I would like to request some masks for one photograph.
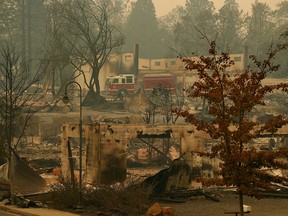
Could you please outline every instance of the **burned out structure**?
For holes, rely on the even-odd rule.
[[[203,151],[204,142],[208,135],[203,132],[197,131],[192,125],[171,125],[121,124],[104,124],[95,123],[91,124],[83,124],[83,131],[82,140],[84,144],[82,149],[85,153],[83,156],[83,161],[84,178],[86,183],[109,184],[120,183],[124,183],[126,178],[127,164],[127,147],[131,139],[137,139],[147,145],[148,145],[154,150],[166,157],[164,151],[150,144],[148,140],[151,139],[178,139],[179,141],[180,153],[195,151]],[[61,141],[61,154],[62,170],[64,177],[71,178],[71,171],[75,163],[73,163],[71,150],[71,146],[76,145],[77,147],[79,140],[79,124],[62,124]],[[193,157],[189,157],[188,162],[192,167],[199,166],[199,158]],[[74,159],[78,160],[77,155]]]

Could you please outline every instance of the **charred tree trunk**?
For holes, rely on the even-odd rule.
[[[82,106],[94,107],[95,108],[100,108],[106,105],[106,101],[107,102],[105,98],[99,94],[96,94],[94,91],[90,90],[89,90],[82,103]]]
[[[99,79],[99,75],[100,69],[99,69],[95,67],[94,66],[92,73],[92,82],[90,82],[89,91],[92,91],[96,94],[94,95],[100,96],[101,91],[100,86]]]
[[[93,68],[92,76],[91,81],[88,86],[87,86],[89,90],[82,103],[83,106],[96,107],[101,107],[106,104],[106,100],[101,94],[99,79],[99,71],[97,68]]]

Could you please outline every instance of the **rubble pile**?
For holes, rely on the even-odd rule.
[[[275,184],[274,189],[274,191],[261,191],[260,193],[261,197],[268,198],[268,197],[279,198],[288,198],[288,187],[287,185],[279,184]]]
[[[19,148],[18,152],[20,156],[28,161],[39,160],[45,160],[52,159],[59,160],[60,153],[61,153],[59,144],[55,143],[40,142],[39,144],[31,142],[21,146],[21,148]]]
[[[173,161],[170,167],[161,170],[154,175],[147,177],[141,184],[152,188],[151,198],[154,200],[168,202],[182,203],[194,196],[203,196],[213,201],[219,202],[218,198],[206,192],[202,188],[200,183],[197,188],[193,187],[193,182],[197,182],[197,180],[201,175],[201,170],[196,167],[192,167],[184,160],[179,159]]]

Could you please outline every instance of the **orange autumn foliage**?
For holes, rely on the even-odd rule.
[[[282,149],[268,152],[258,151],[252,148],[246,148],[247,144],[253,139],[258,137],[264,133],[275,133],[280,128],[288,123],[288,118],[281,114],[272,117],[265,123],[259,122],[251,117],[251,112],[255,106],[265,106],[265,96],[270,93],[277,91],[288,92],[288,83],[281,83],[273,85],[264,85],[263,82],[267,75],[276,71],[279,69],[279,65],[274,64],[274,58],[280,51],[286,49],[288,44],[284,43],[275,47],[271,46],[265,60],[260,61],[254,56],[250,56],[252,63],[245,71],[231,74],[227,69],[235,63],[230,58],[228,53],[224,53],[218,54],[216,47],[216,42],[212,41],[210,45],[209,56],[200,56],[198,61],[187,58],[182,58],[187,70],[193,70],[198,76],[198,80],[190,87],[185,90],[189,98],[200,98],[205,99],[208,105],[208,114],[211,120],[209,121],[193,113],[176,108],[173,112],[185,118],[186,121],[196,126],[197,130],[201,130],[207,132],[211,138],[219,140],[212,148],[211,153],[205,153],[211,157],[217,157],[222,160],[221,169],[219,172],[220,178],[206,179],[201,181],[205,184],[210,185],[217,185],[236,186],[238,190],[245,194],[260,198],[260,189],[273,190],[273,183],[281,183],[288,182],[288,178],[284,176],[275,176],[268,172],[267,169],[287,169],[288,165],[287,160],[277,160],[280,158],[288,158],[288,149]]]

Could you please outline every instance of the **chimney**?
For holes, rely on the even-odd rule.
[[[247,68],[248,64],[248,47],[249,46],[245,45],[244,50],[244,72]]]
[[[136,79],[138,78],[139,70],[139,44],[135,44],[134,53],[134,69],[133,67],[135,77]]]

